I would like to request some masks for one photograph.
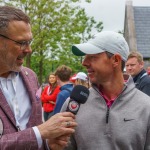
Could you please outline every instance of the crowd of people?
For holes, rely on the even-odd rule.
[[[31,47],[32,35],[30,19],[22,10],[9,6],[0,6],[0,60],[1,64],[0,77],[0,150],[7,150],[11,149],[20,150],[101,150],[150,150],[150,78],[148,72],[144,68],[144,63],[142,55],[138,52],[129,52],[129,48],[127,42],[121,34],[111,31],[103,31],[97,34],[85,43],[72,45],[72,53],[77,56],[85,56],[82,64],[86,69],[87,73],[80,71],[73,74],[72,70],[69,66],[61,65],[56,69],[54,73],[50,73],[48,84],[44,87],[43,91],[39,91],[40,87],[38,83],[37,76],[31,69],[23,66],[24,59],[26,55],[32,52]],[[85,104],[81,105],[76,116],[70,112],[61,112],[65,105],[67,99],[76,85],[82,85],[89,89],[89,95]],[[43,122],[42,115],[45,117]],[[42,106],[44,112],[42,113]],[[124,71],[126,68],[126,74]]]
[[[90,84],[89,78],[86,73],[82,72],[74,73],[76,74],[72,75],[72,70],[70,67],[63,65],[57,68],[55,73],[54,73],[49,76],[51,76],[53,75],[54,81],[50,81],[50,77],[49,78],[49,85],[45,87],[42,93],[41,98],[43,104],[44,112],[44,119],[47,120],[51,116],[59,112],[60,112],[61,109],[64,103],[68,97],[69,97],[74,86],[78,85],[82,85],[88,88],[90,88],[91,82]],[[136,51],[132,51],[128,54],[127,61],[123,64],[124,68],[123,72],[126,73],[126,75],[131,75],[135,84],[135,87],[146,94],[150,96],[150,78],[148,73],[149,72],[144,69],[144,62],[142,54]],[[55,83],[54,90],[51,82]],[[125,74],[124,75],[124,80],[126,83],[127,79],[125,78]],[[49,112],[51,115],[48,117]],[[126,76],[127,78],[129,77],[127,76]]]
[[[45,86],[44,90],[42,91],[41,98],[44,110],[44,119],[45,121],[53,115],[58,113],[60,112],[63,105],[66,100],[70,95],[75,85],[82,85],[88,88],[89,88],[90,83],[89,83],[87,74],[83,72],[79,72],[73,75],[72,74],[72,69],[69,67],[65,65],[60,65],[55,71],[55,73],[49,75],[49,85]],[[53,80],[51,79],[52,77],[53,79]]]

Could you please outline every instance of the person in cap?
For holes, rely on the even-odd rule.
[[[128,56],[128,58],[126,64],[126,72],[132,76],[136,87],[137,88],[141,91],[150,96],[150,78],[148,74],[144,68],[144,63],[142,54],[136,51],[132,51]]]
[[[124,80],[123,71],[129,52],[129,48],[127,43],[122,35],[118,33],[111,31],[103,31],[96,35],[86,43],[73,45],[72,50],[73,54],[80,56],[85,56],[82,64],[86,67],[88,74],[90,80],[92,84],[90,89],[90,94],[85,104],[81,105],[79,110],[76,116],[76,120],[78,124],[76,131],[71,138],[69,145],[64,150],[150,150],[150,99],[147,95],[135,88],[135,85],[131,76],[130,75],[125,83]]]
[[[74,80],[74,84],[75,86],[78,85],[82,85],[88,88],[89,88],[89,84],[87,75],[83,72],[78,72],[73,78],[72,76],[72,80]]]
[[[72,75],[69,80],[71,84],[72,82],[73,86],[75,83],[75,79],[74,78],[76,75],[76,73]]]

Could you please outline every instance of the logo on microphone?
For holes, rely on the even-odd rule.
[[[75,101],[71,101],[69,104],[69,110],[72,112],[74,112],[78,110],[79,108],[79,104]]]
[[[89,95],[86,93],[82,91],[81,90],[80,95],[81,95],[86,97],[87,99]]]

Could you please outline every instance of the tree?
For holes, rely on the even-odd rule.
[[[82,57],[77,57],[72,54],[70,50],[72,44],[77,43],[84,42],[92,36],[92,29],[99,31],[103,30],[102,22],[96,22],[93,17],[88,17],[84,9],[79,6],[79,0],[21,0],[10,0],[6,4],[17,5],[29,15],[31,19],[32,28],[34,39],[33,38],[32,51],[33,49],[32,55],[29,55],[26,60],[26,66],[32,68],[37,74],[39,78],[39,82],[42,83],[44,79],[50,72],[55,70],[58,66],[64,64],[70,66],[74,72],[78,71],[83,70],[81,65]],[[86,2],[90,2],[90,0],[86,0]]]

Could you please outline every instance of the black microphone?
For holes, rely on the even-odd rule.
[[[88,88],[87,88],[84,86],[80,85],[76,85],[73,89],[70,96],[70,99],[69,99],[66,111],[69,112],[71,112],[76,115],[80,107],[80,104],[84,104],[88,98],[89,94],[89,92]]]

